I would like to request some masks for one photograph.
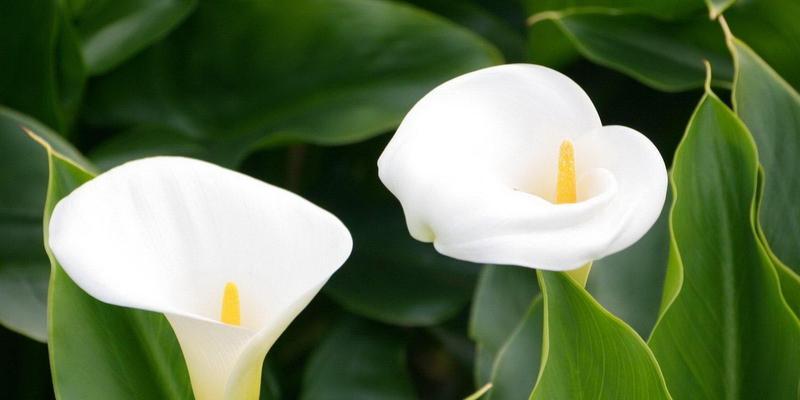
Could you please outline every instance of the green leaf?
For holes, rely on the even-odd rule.
[[[542,346],[542,364],[536,386],[530,396],[531,399],[592,398],[625,399],[670,399],[669,394],[658,366],[649,348],[633,329],[604,309],[585,290],[564,273],[548,271],[537,271],[544,301],[544,338]]]
[[[800,169],[800,139],[800,95],[745,44],[737,39],[731,38],[729,43],[737,66],[732,98],[734,109],[752,134],[758,149],[759,162],[764,168],[763,196],[760,203],[758,218],[769,246],[776,256],[796,271],[800,272],[800,212],[796,202],[800,197],[800,175],[794,172]]]
[[[406,363],[406,344],[404,338],[398,336],[396,332],[385,327],[362,320],[348,319],[332,330],[312,355],[307,365],[303,381],[303,389],[300,399],[307,400],[347,399],[352,400],[385,399],[412,399],[416,398]]]
[[[800,324],[781,295],[778,278],[766,251],[758,240],[754,221],[758,162],[755,146],[749,133],[733,112],[708,89],[689,123],[683,140],[676,153],[671,174],[674,200],[670,217],[671,249],[661,314],[649,342],[660,364],[671,393],[676,398],[709,399],[732,398],[796,398],[800,374]]]
[[[534,270],[520,267],[487,265],[482,268],[473,303],[469,328],[470,336],[476,343],[475,379],[478,387],[492,381],[493,387],[487,398],[497,397],[496,393],[504,390],[504,386],[492,378],[492,370],[499,353],[526,315],[534,298],[538,293],[538,287]],[[524,368],[514,367],[512,371],[524,371]],[[531,385],[525,395],[529,393],[533,386],[531,381]],[[512,354],[520,354],[519,350]],[[538,356],[534,359],[538,362]],[[535,372],[530,376],[535,376]]]
[[[541,295],[536,295],[530,303],[523,317],[516,325],[508,338],[499,349],[492,365],[490,380],[493,386],[487,394],[487,399],[502,400],[511,400],[525,398],[529,396],[535,385],[540,366],[543,334],[543,304]]]
[[[87,124],[94,128],[114,131],[142,125],[164,125],[203,145],[207,152],[204,157],[225,165],[235,165],[254,148],[291,141],[301,141],[319,144],[341,144],[359,141],[394,128],[414,102],[437,84],[459,74],[500,62],[499,52],[481,38],[440,18],[407,5],[381,0],[285,0],[273,1],[238,0],[223,2],[201,2],[190,18],[162,42],[110,74],[99,79],[87,95]]]
[[[473,306],[471,325],[471,335],[477,343],[476,366],[476,382],[478,387],[487,382],[492,382],[492,389],[485,395],[484,399],[517,399],[527,397],[533,389],[540,365],[543,315],[542,297],[536,295],[535,271],[519,268],[486,266],[482,272]],[[666,258],[667,237],[666,212],[645,237],[630,248],[594,263],[588,286],[599,302],[632,323],[643,336],[648,333],[657,316],[660,290]]]
[[[724,38],[717,24],[708,20],[707,16],[694,17],[683,20],[666,21],[648,16],[632,14],[621,14],[612,8],[586,11],[545,12],[532,16],[531,23],[553,23],[566,35],[583,55],[595,63],[617,70],[659,90],[670,91],[681,91],[701,86],[704,81],[704,69],[703,60],[710,60],[715,69],[715,75],[720,79],[714,83],[725,87],[730,85],[732,69],[729,57],[724,47]]]
[[[71,30],[64,24],[57,2],[54,0],[6,1],[0,14],[0,53],[3,57],[0,61],[0,104],[23,112],[58,130],[64,129],[71,119],[71,113],[75,111],[83,84],[83,68]]]
[[[800,24],[798,24],[798,15],[800,15],[800,2],[793,0],[752,0],[748,1],[739,1],[725,11],[724,15],[731,28],[736,35],[750,46],[774,69],[796,89],[800,89]]]
[[[782,293],[787,303],[792,309],[796,316],[800,318],[800,276],[782,262],[769,247],[766,237],[760,224],[757,224],[757,231],[759,239],[768,253],[772,262],[775,267],[779,277]],[[764,190],[764,172],[763,167],[759,169],[758,189],[758,197],[756,201],[759,208],[756,213],[761,214],[762,201]]]
[[[73,4],[72,17],[73,23],[81,39],[83,56],[90,73],[94,75],[106,72],[164,36],[188,16],[196,5],[196,0],[89,0],[80,4]]]
[[[3,172],[0,176],[0,324],[39,341],[45,341],[47,337],[46,324],[46,307],[49,266],[42,240],[42,220],[47,184],[47,159],[45,151],[25,134],[22,127],[26,127],[53,144],[57,150],[78,160],[83,160],[72,147],[41,123],[29,117],[0,106],[0,168]]]
[[[643,337],[647,337],[656,321],[658,314],[665,271],[667,263],[669,243],[668,230],[668,200],[659,218],[644,237],[627,249],[593,262],[592,270],[586,288],[603,307],[629,324]]]
[[[48,304],[48,338],[54,387],[58,398],[71,399],[123,399],[138,398],[193,399],[187,369],[176,338],[164,315],[112,306],[98,301],[81,290],[66,274],[51,254],[52,265]],[[91,179],[93,175],[58,153],[43,142],[48,151],[50,174],[45,211],[44,226],[48,226],[50,214],[58,201],[80,185]]]

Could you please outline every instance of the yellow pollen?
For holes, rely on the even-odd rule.
[[[223,323],[236,326],[240,325],[240,305],[238,289],[235,283],[229,282],[225,285],[222,303],[221,317],[220,319]]]
[[[576,180],[574,152],[573,143],[569,140],[565,140],[561,143],[559,151],[558,168],[556,196],[556,204],[574,203],[577,201]]]

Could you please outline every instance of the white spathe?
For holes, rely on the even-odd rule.
[[[79,187],[55,206],[49,227],[49,244],[55,257],[72,280],[90,295],[110,304],[164,313],[173,327],[186,359],[195,395],[198,400],[257,399],[263,359],[277,338],[349,256],[353,241],[347,229],[336,217],[293,193],[206,162],[180,157],[156,157],[133,161],[112,169]],[[224,288],[228,281],[237,284],[240,298],[241,326],[219,323]]]
[[[482,263],[507,264],[553,270],[573,269],[625,248],[641,238],[657,219],[665,200],[667,185],[666,166],[656,147],[641,133],[623,126],[603,126],[589,97],[575,82],[559,72],[537,65],[513,64],[486,68],[453,79],[434,89],[417,103],[407,115],[378,161],[380,179],[401,202],[411,236],[421,241],[432,242],[440,253],[459,259]],[[577,184],[577,202],[573,204],[554,204],[560,144],[565,140],[573,141]]]

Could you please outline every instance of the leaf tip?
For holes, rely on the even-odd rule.
[[[556,11],[543,11],[534,14],[530,16],[526,19],[526,26],[530,27],[541,21],[546,20],[551,20],[560,18],[562,16]]]
[[[490,390],[491,390],[493,386],[494,385],[490,382],[483,386],[474,393],[466,397],[464,400],[476,400],[480,398]]]
[[[47,141],[27,127],[20,124],[20,129],[28,135],[32,140],[36,142],[44,148],[49,153],[53,152],[52,146]]]

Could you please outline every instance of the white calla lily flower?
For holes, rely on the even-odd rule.
[[[352,242],[349,232],[335,216],[292,193],[238,173],[201,161],[177,157],[156,157],[131,162],[115,168],[80,186],[55,206],[49,227],[49,244],[55,257],[72,280],[93,297],[110,304],[164,313],[174,329],[186,360],[195,396],[199,400],[258,399],[263,359],[272,344],[350,254]]]
[[[557,71],[537,65],[514,64],[487,68],[460,76],[437,87],[418,102],[407,115],[378,161],[380,179],[401,202],[411,235],[420,241],[431,242],[440,253],[463,260],[483,263],[506,264],[553,270],[569,270],[626,248],[644,235],[657,219],[665,200],[667,185],[666,166],[656,147],[639,132],[623,126],[603,126],[589,97],[575,82]]]

